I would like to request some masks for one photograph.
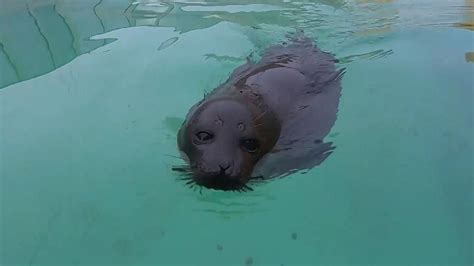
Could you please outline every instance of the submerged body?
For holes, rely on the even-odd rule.
[[[233,190],[250,189],[247,182],[257,179],[266,179],[286,175],[299,170],[312,168],[322,162],[333,148],[329,143],[323,143],[324,137],[328,134],[336,119],[341,89],[340,80],[343,72],[336,69],[334,57],[318,49],[309,38],[302,37],[293,40],[290,44],[273,46],[268,49],[258,63],[249,62],[237,68],[226,81],[196,105],[191,108],[178,134],[178,146],[189,166],[190,181],[209,188],[224,190]]]

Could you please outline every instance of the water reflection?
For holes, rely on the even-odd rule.
[[[276,200],[273,196],[263,190],[245,194],[245,197],[236,198],[237,192],[222,192],[206,190],[204,193],[187,193],[182,196],[185,197],[192,197],[192,202],[196,203],[194,210],[198,212],[206,212],[212,215],[222,218],[227,219],[238,216],[244,216],[255,213],[261,213],[269,210],[261,206],[260,202],[266,202]],[[261,189],[263,189],[262,185]]]
[[[373,38],[382,38],[400,26],[421,25],[443,25],[454,26],[472,30],[473,26],[474,0],[458,0],[437,2],[425,1],[415,3],[407,0],[353,0],[286,1],[268,0],[264,1],[210,0],[206,1],[118,0],[114,1],[94,0],[71,1],[59,0],[36,1],[30,0],[5,0],[1,2],[0,15],[0,88],[47,73],[71,61],[76,57],[113,41],[113,40],[91,40],[91,36],[108,32],[120,28],[141,26],[172,27],[181,33],[210,27],[220,22],[225,21],[251,27],[267,33],[274,31],[276,27],[282,27],[286,30],[297,28],[305,29],[309,35],[317,39],[321,47],[329,47],[342,50],[356,42],[366,42]],[[162,45],[161,50],[172,44],[178,39],[174,39]]]
[[[470,30],[474,30],[474,0],[465,0],[465,4],[462,8],[464,9],[463,16],[462,15],[463,18],[461,22],[457,23],[456,27],[457,26],[466,29]]]
[[[468,52],[465,54],[465,58],[466,62],[474,62],[474,52]]]
[[[0,10],[0,65],[2,72],[0,80],[0,88],[44,74],[65,64],[80,55],[91,51],[112,41],[113,40],[91,40],[92,36],[121,28],[140,26],[167,26],[175,27],[178,31],[183,32],[210,27],[222,21],[229,21],[245,25],[252,25],[262,23],[277,23],[271,19],[278,16],[279,7],[263,9],[259,11],[269,11],[263,16],[256,16],[249,12],[241,12],[237,9],[235,13],[228,9],[216,7],[209,10],[204,9],[193,2],[141,1],[133,2],[129,0],[108,1],[98,0],[88,0],[71,2],[63,0],[36,1],[26,0],[18,1],[4,1]],[[162,45],[161,49],[166,48],[178,39],[174,39]],[[282,18],[280,22],[285,25],[291,24],[287,19]],[[259,7],[251,6],[247,7],[241,6],[247,9]]]
[[[474,31],[474,0],[465,0],[465,11],[464,13],[462,22],[459,23],[455,26],[460,27],[469,30]],[[465,54],[465,58],[466,62],[474,63],[474,52],[472,51],[467,51]]]
[[[112,3],[88,0],[79,2],[59,1],[31,1],[21,0],[19,1],[11,1],[6,4],[7,9],[0,9],[0,41],[2,45],[0,66],[2,70],[2,77],[0,81],[0,88],[19,81],[26,80],[53,70],[69,62],[80,54],[86,53],[111,41],[109,40],[90,40],[89,36],[119,28],[131,26],[121,11],[114,15],[113,10],[124,10],[129,4],[124,1],[116,1]]]

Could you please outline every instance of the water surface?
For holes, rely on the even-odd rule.
[[[56,0],[34,1],[0,0],[0,234],[0,261],[2,265],[312,265],[320,264],[409,265],[431,264],[472,265],[473,157],[473,75],[473,1],[369,1],[320,0],[316,1],[166,1],[90,0],[78,1]],[[324,50],[334,53],[346,70],[338,119],[328,139],[338,147],[322,165],[306,173],[296,174],[255,187],[255,191],[241,194],[210,191],[194,192],[178,181],[170,166],[179,163],[175,134],[189,107],[221,82],[252,53],[257,54],[270,45],[285,40],[286,33],[302,28]]]

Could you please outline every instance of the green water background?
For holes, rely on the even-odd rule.
[[[469,60],[474,36],[469,26],[473,10],[470,1],[302,1],[208,1],[204,2],[116,1],[24,1],[0,0],[0,265],[336,265],[340,264],[391,265],[473,265],[473,83],[474,65]],[[285,34],[301,27],[325,50],[335,53],[346,70],[338,119],[328,139],[338,147],[322,165],[305,174],[300,173],[256,187],[254,192],[240,194],[210,191],[194,192],[177,180],[170,166],[179,163],[175,134],[189,107],[222,81],[250,54],[285,39]]]

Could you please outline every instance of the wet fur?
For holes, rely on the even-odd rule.
[[[192,116],[199,105],[207,100],[234,92],[239,92],[244,94],[254,101],[256,105],[276,114],[281,127],[280,137],[271,152],[267,154],[257,163],[252,174],[254,180],[261,179],[267,179],[286,176],[297,171],[312,168],[320,164],[330,155],[334,148],[333,144],[324,142],[325,138],[330,131],[336,120],[341,92],[341,79],[345,70],[336,70],[336,60],[332,54],[326,53],[317,48],[311,40],[302,36],[293,39],[288,44],[276,45],[268,48],[259,62],[248,62],[234,70],[229,79],[209,94],[201,101],[191,108],[186,120]],[[244,185],[245,190],[251,190],[250,186]]]

